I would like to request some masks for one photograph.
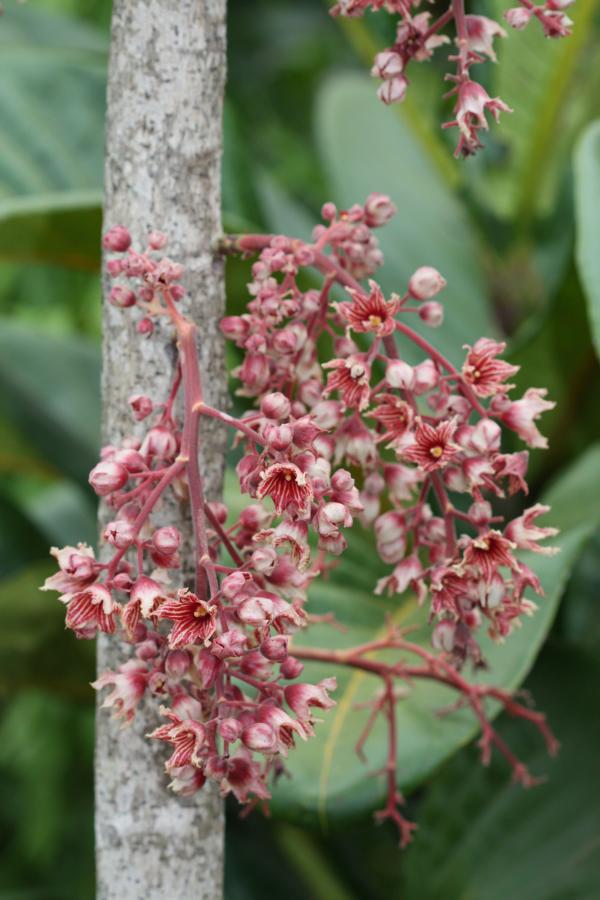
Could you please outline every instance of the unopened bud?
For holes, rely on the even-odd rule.
[[[443,323],[444,315],[444,308],[439,302],[431,301],[422,304],[419,309],[419,316],[424,323],[430,327],[438,327]]]
[[[110,461],[104,461],[95,466],[91,472],[88,479],[90,484],[98,496],[106,496],[121,489],[127,482],[129,475],[127,469],[123,466],[117,463]]]
[[[286,659],[288,652],[288,637],[285,635],[276,635],[266,639],[260,646],[261,653],[269,660],[275,662],[281,662]]]
[[[291,405],[289,400],[282,392],[272,392],[262,397],[260,404],[260,408],[263,415],[270,419],[280,420],[289,418]]]
[[[132,240],[128,229],[121,225],[116,225],[109,229],[105,234],[102,241],[103,247],[107,250],[115,252],[124,252],[128,250],[131,245]]]
[[[414,368],[402,360],[394,360],[387,365],[386,374],[386,381],[392,387],[402,389],[411,390],[414,384]]]
[[[297,677],[302,673],[304,666],[300,661],[289,655],[280,666],[280,672],[282,677],[286,679],[291,680]]]
[[[170,678],[178,679],[184,676],[187,672],[191,664],[191,656],[187,651],[180,649],[168,651],[165,661],[165,671]]]
[[[111,290],[109,294],[109,300],[111,304],[119,308],[128,308],[134,306],[136,302],[136,295],[132,290],[116,284]]]
[[[423,266],[416,270],[409,280],[408,289],[411,295],[418,300],[429,300],[438,294],[446,285],[446,281],[442,276],[437,269],[429,266]]]
[[[133,411],[134,417],[137,421],[142,421],[153,412],[153,405],[152,401],[148,396],[141,394],[130,395],[128,402],[129,405]]]

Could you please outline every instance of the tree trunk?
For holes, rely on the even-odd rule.
[[[207,402],[222,407],[226,385],[223,349],[217,326],[224,309],[223,268],[212,248],[220,232],[220,174],[222,107],[226,60],[224,0],[114,0],[108,91],[105,186],[105,225],[127,225],[138,248],[153,228],[169,236],[168,255],[186,266],[184,308],[200,326],[199,355]],[[132,726],[123,729],[102,710],[97,715],[96,777],[97,897],[103,900],[213,900],[222,896],[224,817],[222,803],[212,782],[187,802],[169,792],[163,769],[165,750],[143,737],[159,723],[155,705],[141,708]],[[127,406],[128,395],[142,391],[159,401],[166,396],[174,362],[174,337],[168,325],[159,324],[150,340],[137,335],[132,316],[105,303],[103,360],[104,442],[114,444],[137,431]],[[202,421],[203,473],[209,498],[217,498],[222,488],[224,437],[216,422]],[[188,575],[192,572],[190,514],[174,500],[162,505],[158,524],[177,524],[185,538],[184,568]],[[98,643],[98,671],[117,667],[128,655],[128,648],[112,637],[101,636]]]

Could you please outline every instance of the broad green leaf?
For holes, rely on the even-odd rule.
[[[573,34],[565,39],[550,41],[544,37],[538,22],[534,20],[522,33],[508,28],[508,38],[496,41],[498,63],[490,73],[490,93],[501,97],[514,111],[503,115],[500,124],[492,127],[493,140],[502,148],[498,163],[492,164],[486,162],[471,169],[486,202],[499,216],[518,219],[527,224],[536,216],[549,215],[552,211],[568,153],[578,129],[596,113],[600,71],[594,51],[597,31],[594,19],[599,8],[599,0],[581,0],[569,12],[574,21]],[[505,2],[496,2],[494,11],[500,19],[506,8]],[[485,171],[485,176],[480,183],[477,174]]]
[[[316,122],[317,138],[336,202],[344,207],[363,202],[372,191],[388,194],[399,209],[394,219],[377,233],[386,261],[377,276],[386,292],[403,292],[411,273],[420,265],[433,265],[440,270],[449,283],[440,298],[445,306],[445,325],[435,331],[426,329],[435,345],[456,362],[463,359],[463,344],[472,342],[482,335],[494,335],[497,330],[490,307],[481,265],[481,255],[475,234],[464,208],[422,150],[407,124],[398,120],[377,98],[371,81],[354,75],[340,75],[324,83],[318,99]]]
[[[18,263],[30,262],[57,265],[70,269],[96,272],[100,263],[101,210],[102,196],[100,190],[65,190],[59,192],[20,197],[6,197],[0,201],[0,260]]]
[[[106,43],[101,35],[93,29],[71,20],[11,5],[3,16],[0,43],[0,119],[3,125],[0,137],[0,258],[21,261],[45,262],[87,270],[97,268],[99,258],[100,198],[102,185],[103,125],[105,92]]]
[[[506,768],[499,762],[486,771],[478,763],[475,749],[464,752],[449,763],[431,785],[419,810],[419,831],[413,848],[403,862],[404,879],[402,895],[427,900],[446,900],[451,897],[480,900],[589,900],[597,896],[600,859],[600,785],[597,775],[597,747],[600,740],[600,720],[595,713],[600,682],[600,668],[596,659],[571,651],[545,650],[529,684],[539,707],[545,711],[563,746],[556,759],[550,761],[544,752],[541,740],[524,722],[502,719],[501,734],[536,775],[547,775],[546,782],[527,792],[508,782]]]
[[[578,146],[575,156],[576,243],[576,257],[579,275],[586,295],[593,340],[597,355],[600,356],[600,120],[593,123],[585,132]]]
[[[380,803],[383,790],[382,778],[368,778],[368,773],[380,770],[386,761],[387,741],[385,723],[378,722],[366,746],[367,764],[362,764],[353,751],[370,711],[356,707],[372,698],[380,683],[366,673],[310,663],[306,667],[306,679],[313,682],[332,674],[338,676],[337,706],[323,715],[324,723],[317,726],[317,736],[295,750],[288,763],[292,777],[281,781],[274,794],[274,810],[297,820],[319,821],[358,815]],[[548,496],[557,498],[557,511],[547,518],[564,530],[556,542],[561,548],[559,555],[547,557],[524,552],[520,557],[539,575],[545,592],[536,614],[525,621],[503,645],[494,644],[487,638],[482,639],[483,651],[490,669],[476,678],[515,690],[527,674],[550,627],[573,567],[600,514],[595,495],[584,496],[591,475],[600,481],[600,457],[596,456],[575,466],[565,474],[565,489],[559,480]],[[348,561],[345,557],[329,583],[318,583],[311,594],[313,612],[333,611],[348,630],[343,635],[327,626],[313,627],[297,641],[319,647],[340,647],[357,645],[384,633],[386,614],[391,614],[395,624],[419,626],[411,638],[428,646],[431,630],[426,623],[426,612],[417,608],[412,597],[384,600],[371,595],[375,579],[382,573],[372,561],[376,556],[364,535],[355,535]],[[397,707],[399,744],[398,755],[400,785],[405,788],[414,787],[430,775],[438,765],[472,737],[478,731],[470,713],[463,709],[441,719],[435,713],[457,699],[447,688],[428,682],[417,683]]]
[[[5,322],[0,322],[0,394],[3,406],[45,459],[66,474],[84,481],[94,462],[99,444],[100,398],[99,383],[100,379],[99,352],[93,344],[73,338],[56,338]]]
[[[0,495],[0,578],[6,577],[21,567],[47,553],[47,546],[44,539],[29,517],[7,496]]]

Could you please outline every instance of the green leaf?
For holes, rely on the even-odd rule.
[[[0,495],[0,578],[5,577],[27,563],[47,554],[47,544],[31,520],[7,497]]]
[[[323,724],[317,726],[317,736],[296,749],[287,763],[292,777],[281,781],[274,793],[273,809],[300,822],[358,816],[382,801],[383,779],[367,775],[384,767],[387,750],[386,724],[381,721],[375,726],[366,747],[368,762],[364,766],[353,751],[370,711],[355,707],[372,698],[380,683],[366,673],[308,663],[305,678],[312,683],[332,674],[338,675],[337,706],[325,714]],[[511,690],[516,689],[528,672],[551,625],[572,569],[600,513],[595,496],[584,496],[590,477],[600,482],[600,456],[595,455],[570,469],[548,494],[557,500],[557,511],[548,518],[563,531],[557,543],[562,551],[554,557],[523,553],[520,558],[538,574],[545,591],[537,612],[500,646],[485,637],[480,642],[490,670],[475,677]],[[364,534],[353,535],[350,565],[345,557],[329,584],[318,583],[311,594],[311,611],[319,613],[330,611],[349,629],[343,635],[328,626],[312,627],[300,642],[319,647],[351,646],[375,639],[384,633],[386,613],[400,626],[419,626],[411,638],[428,646],[431,630],[426,623],[426,610],[417,608],[413,597],[384,600],[371,595],[375,579],[384,572],[376,571],[372,561],[376,556]],[[441,719],[435,713],[457,699],[447,688],[428,682],[417,683],[398,707],[398,760],[400,785],[406,789],[422,783],[443,760],[472,738],[478,729],[469,712],[463,709]]]
[[[599,251],[600,235],[600,119],[585,131],[577,148],[575,156],[576,245],[576,259],[579,273],[586,295],[593,340],[596,353],[600,358],[600,255]]]
[[[90,468],[94,463],[99,444],[100,402],[100,375],[99,354],[96,346],[82,340],[52,337],[4,322],[0,332],[0,390],[3,396],[3,404],[14,420],[35,445],[44,458],[66,474],[85,481]]]
[[[529,224],[534,217],[551,214],[570,149],[579,128],[596,110],[600,73],[594,52],[597,31],[594,19],[599,7],[599,0],[582,0],[570,10],[574,21],[573,34],[566,39],[551,41],[545,38],[538,22],[534,21],[522,32],[509,31],[507,39],[495,41],[499,61],[490,74],[490,93],[500,96],[514,111],[503,116],[500,124],[493,127],[493,138],[502,150],[497,164],[475,165],[473,172],[486,203],[500,216],[519,220],[521,224]],[[494,9],[500,19],[507,6],[504,2],[496,2]],[[480,182],[476,174],[484,172]]]
[[[0,257],[5,260],[44,262],[87,270],[97,269],[99,258],[100,216],[103,149],[102,139],[105,98],[106,43],[94,29],[61,17],[53,17],[36,10],[10,7],[3,16],[0,61],[0,119],[3,124],[0,142]]]
[[[563,745],[557,759],[549,763],[539,739],[524,723],[502,720],[501,734],[536,775],[547,773],[547,781],[527,792],[507,782],[505,766],[496,763],[487,771],[478,764],[475,750],[466,751],[451,762],[433,782],[419,811],[419,832],[413,848],[404,861],[403,895],[421,900],[446,900],[450,897],[487,900],[589,900],[597,895],[600,854],[600,785],[597,775],[597,748],[600,737],[600,719],[594,714],[600,683],[600,667],[597,661],[571,651],[548,650],[543,653],[530,684],[538,706],[546,712]]]
[[[354,75],[335,76],[324,84],[318,99],[316,123],[318,141],[336,202],[344,207],[363,202],[372,190],[388,194],[399,209],[396,215],[377,235],[385,255],[385,265],[377,276],[386,292],[404,292],[409,277],[416,268],[425,264],[437,267],[449,282],[440,298],[445,306],[445,325],[435,333],[436,346],[456,362],[463,359],[463,344],[474,341],[482,335],[494,335],[497,330],[491,311],[480,261],[480,253],[475,233],[464,209],[428,158],[405,122],[397,120],[378,99],[370,81]]]

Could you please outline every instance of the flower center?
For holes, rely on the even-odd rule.
[[[444,448],[440,445],[436,445],[431,447],[429,451],[430,454],[433,458],[438,459],[443,455],[443,450]]]
[[[198,605],[193,614],[195,618],[203,618],[207,616],[208,615],[208,611],[202,607]]]
[[[382,325],[382,320],[380,316],[374,315],[370,315],[369,318],[369,322],[372,328],[377,328]]]

